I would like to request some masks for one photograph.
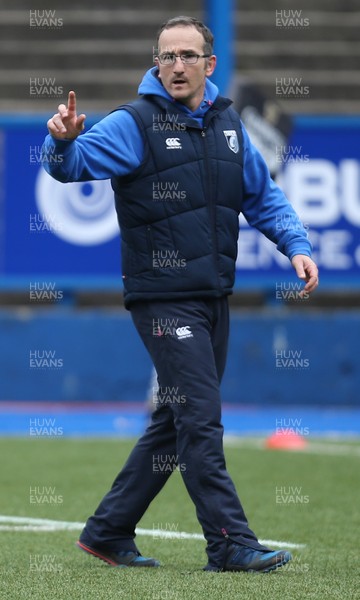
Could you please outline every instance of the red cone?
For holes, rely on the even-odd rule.
[[[307,442],[304,437],[298,434],[294,433],[282,433],[278,432],[280,433],[275,433],[268,437],[265,442],[265,446],[270,449],[301,450],[307,446]]]

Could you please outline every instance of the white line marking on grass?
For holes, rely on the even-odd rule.
[[[301,449],[283,448],[276,450],[278,451],[308,454],[318,454],[340,456],[360,456],[360,447],[355,445],[326,442],[317,442],[307,439],[308,445]],[[224,435],[224,445],[230,447],[236,447],[248,449],[253,449],[269,451],[270,449],[266,447],[266,438],[248,437],[244,437],[232,435]]]
[[[74,522],[60,521],[41,518],[24,517],[14,516],[10,516],[0,515],[0,523],[5,523],[26,524],[37,525],[52,526],[65,529],[67,525],[71,529],[79,529],[80,527],[84,527],[84,523],[80,522]]]
[[[48,532],[66,530],[80,530],[84,527],[85,523],[79,522],[71,522],[37,518],[0,515],[0,523],[4,523],[0,527],[0,531],[17,531]],[[148,529],[136,528],[136,535],[152,536],[161,539],[187,539],[200,540],[204,541],[203,534],[182,532],[166,531],[159,529]],[[259,540],[261,544],[268,546],[289,548],[292,549],[300,549],[305,547],[305,544],[298,544],[290,542],[271,540]]]

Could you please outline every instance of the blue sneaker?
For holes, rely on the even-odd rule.
[[[160,567],[160,562],[152,558],[144,558],[139,552],[127,551],[109,551],[101,549],[92,548],[83,544],[83,543],[79,541],[75,543],[81,550],[115,567]]]
[[[229,546],[224,568],[224,571],[240,571],[266,573],[274,570],[284,565],[293,558],[290,552],[284,550],[272,551],[261,551],[255,550],[249,547],[243,546],[237,544],[233,544]]]

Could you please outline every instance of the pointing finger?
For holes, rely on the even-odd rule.
[[[67,109],[69,114],[69,116],[74,116],[76,113],[76,95],[74,91],[70,91],[68,95],[68,105]]]

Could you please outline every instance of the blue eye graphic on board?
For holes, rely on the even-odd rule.
[[[53,179],[41,168],[38,174],[35,187],[35,197],[40,216],[49,223],[49,229],[52,233],[65,241],[75,245],[86,246],[102,244],[109,241],[119,234],[119,230],[114,203],[114,194],[109,180],[102,181],[80,182],[63,184]]]

